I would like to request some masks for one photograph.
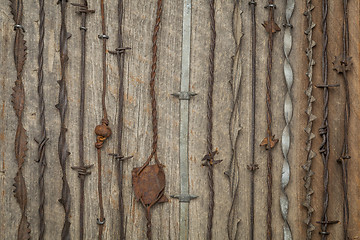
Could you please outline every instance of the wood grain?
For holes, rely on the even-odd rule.
[[[151,126],[150,103],[148,84],[150,77],[151,51],[151,39],[157,0],[145,1],[124,0],[124,45],[133,48],[125,54],[125,87],[123,149],[126,156],[133,155],[134,159],[124,162],[124,194],[126,239],[145,239],[146,231],[145,214],[140,204],[134,199],[131,183],[131,168],[141,165],[150,153]],[[210,31],[208,1],[196,0],[193,4],[191,50],[190,90],[199,94],[190,100],[189,144],[190,192],[200,197],[190,202],[190,239],[205,239],[208,196],[206,169],[200,165],[206,150],[206,97],[208,73],[208,57]],[[179,174],[178,170],[179,154],[179,100],[169,95],[179,90],[181,73],[182,0],[164,1],[163,17],[158,44],[158,70],[156,84],[159,120],[159,159],[165,166],[167,196],[179,193]],[[231,58],[236,50],[231,25],[233,2],[229,0],[217,0],[216,5],[216,17],[217,45],[215,63],[214,120],[214,145],[219,151],[217,158],[225,160],[214,168],[216,192],[213,235],[214,239],[226,239],[227,233],[226,224],[231,201],[228,178],[223,174],[229,167],[231,152],[228,128],[230,117],[230,101]],[[20,216],[20,212],[13,194],[13,181],[17,168],[14,159],[14,144],[13,139],[16,129],[16,117],[12,108],[10,95],[16,75],[13,60],[13,22],[8,4],[0,4],[0,172],[0,206],[0,239],[15,239]],[[59,48],[60,10],[55,1],[47,1],[45,5],[46,13],[44,63],[44,87],[48,132],[47,155],[48,163],[45,175],[46,200],[45,209],[46,230],[45,239],[59,239],[64,215],[63,209],[59,203],[61,184],[61,173],[57,155],[57,139],[59,135],[59,118],[56,108],[60,70]],[[305,1],[297,0],[293,20],[293,49],[290,58],[294,66],[294,83],[293,87],[294,113],[291,125],[292,133],[292,144],[289,155],[291,179],[287,189],[290,203],[289,220],[295,240],[303,239],[305,235],[305,210],[301,205],[305,195],[303,165],[306,159],[305,153],[306,96],[304,92],[307,85],[306,73],[307,61],[304,51],[306,47],[305,28],[307,19],[303,16]],[[28,213],[33,239],[38,238],[38,180],[37,145],[33,139],[39,136],[38,116],[37,75],[38,29],[39,25],[37,0],[24,1],[24,18],[23,22],[28,49],[27,61],[24,70],[25,98],[24,126],[29,136],[29,148],[24,166],[24,173],[28,194]],[[350,33],[350,54],[353,58],[354,67],[349,74],[351,101],[349,181],[350,217],[349,234],[354,240],[360,237],[360,182],[359,143],[360,97],[359,68],[360,48],[359,1],[349,1]],[[68,30],[72,35],[69,41],[68,89],[69,103],[67,123],[69,127],[67,135],[71,154],[67,168],[72,201],[71,216],[71,235],[74,240],[78,235],[79,184],[76,172],[69,168],[78,163],[78,128],[80,77],[80,18],[69,4],[67,20]],[[242,57],[241,122],[242,130],[239,142],[240,175],[241,221],[237,239],[249,239],[250,173],[246,167],[250,160],[251,86],[250,23],[250,9],[247,1],[242,1],[241,5],[243,22]],[[89,7],[97,12],[88,17],[87,50],[87,75],[85,125],[85,164],[96,164],[96,156],[94,128],[101,119],[101,42],[97,36],[100,32],[100,4],[94,0],[89,0]],[[330,178],[329,190],[330,194],[329,218],[342,221],[342,197],[341,170],[336,161],[342,146],[343,117],[344,91],[341,87],[330,91],[330,131],[331,152],[329,164]],[[257,1],[256,13],[257,27],[257,69],[256,144],[260,143],[266,133],[265,81],[267,48],[265,31],[261,24],[267,17],[264,1]],[[116,239],[118,230],[118,193],[115,160],[103,153],[103,189],[106,224],[104,231],[104,239]],[[284,125],[283,102],[286,89],[283,72],[283,31],[275,35],[274,46],[272,103],[274,135],[280,139]],[[255,155],[259,168],[255,175],[255,239],[264,239],[266,232],[266,151],[257,144]],[[159,204],[153,208],[153,239],[178,239],[179,204],[177,199],[171,199],[169,203]],[[329,8],[329,83],[341,83],[341,76],[331,69],[333,58],[341,53],[342,1],[330,1]],[[85,206],[85,239],[96,239],[98,229],[95,221],[98,216],[97,189],[97,172],[93,170],[91,175],[86,179]],[[273,239],[282,239],[282,221],[279,204],[282,157],[281,148],[279,143],[273,150]],[[108,55],[108,87],[107,102],[110,125],[116,135],[118,78],[116,57]],[[314,222],[320,220],[322,206],[322,163],[319,154],[313,159],[313,185],[314,193],[312,203],[315,209],[312,221],[316,227],[312,238],[318,240],[320,226]],[[316,62],[314,69],[314,84],[321,84],[321,1],[314,1],[314,40],[318,43],[313,52]],[[117,0],[108,0],[105,4],[109,50],[116,48],[117,18]],[[320,138],[317,130],[321,124],[322,90],[314,89],[315,98],[314,113],[318,118],[314,123],[314,150],[318,153]],[[282,1],[277,1],[275,19],[279,26],[284,22],[285,6]],[[331,233],[329,240],[342,239],[342,223],[328,227]],[[104,146],[104,153],[116,152],[116,141],[113,136]]]

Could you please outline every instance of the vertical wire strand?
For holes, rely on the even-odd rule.
[[[87,0],[81,0],[79,4],[72,3],[72,5],[77,7],[80,9],[76,12],[81,15],[81,24],[80,28],[81,34],[81,38],[80,42],[81,46],[80,74],[80,95],[79,118],[79,133],[78,137],[79,157],[79,165],[71,168],[78,172],[78,176],[80,183],[80,187],[79,194],[80,192],[79,205],[79,238],[80,240],[84,239],[84,235],[85,229],[84,230],[85,198],[85,177],[92,173],[88,170],[94,165],[85,165],[84,156],[84,131],[85,109],[85,103],[86,71],[86,33],[87,29],[86,27],[87,13],[94,13],[94,10],[89,10]]]
[[[39,0],[39,21],[40,19],[39,28],[39,32],[38,55],[38,94],[39,98],[38,102],[39,112],[39,121],[41,130],[40,139],[37,140],[38,146],[38,161],[40,165],[39,170],[39,177],[38,181],[39,189],[39,210],[38,208],[39,216],[39,240],[43,240],[45,232],[45,218],[44,214],[45,196],[44,179],[47,162],[46,157],[46,143],[48,139],[47,136],[46,131],[45,106],[43,88],[44,75],[43,68],[44,37],[45,35],[45,26],[44,28],[45,21],[44,0]]]
[[[231,198],[231,205],[228,217],[227,230],[229,239],[236,239],[240,222],[240,208],[241,204],[240,197],[240,174],[238,152],[237,152],[241,129],[240,118],[240,108],[241,104],[240,100],[242,72],[241,50],[241,40],[243,35],[242,28],[242,12],[239,0],[234,0],[234,4],[232,21],[233,35],[235,42],[235,54],[232,58],[232,79],[229,81],[231,89],[231,108],[232,106],[229,125],[229,133],[231,145],[231,158],[229,168],[226,173],[229,178]]]
[[[312,216],[314,209],[311,205],[311,197],[314,191],[311,186],[312,182],[312,177],[315,173],[311,170],[313,158],[317,155],[312,149],[312,141],[315,137],[315,135],[312,131],[313,127],[313,122],[317,117],[312,113],[313,103],[315,99],[312,93],[313,89],[313,67],[315,64],[313,57],[313,49],[316,44],[312,37],[313,31],[315,24],[312,19],[312,11],[314,7],[311,0],[305,0],[306,4],[306,10],[304,13],[307,19],[307,28],[305,32],[308,43],[308,46],[306,50],[306,54],[308,61],[308,66],[306,75],[308,79],[308,86],[305,92],[307,99],[308,104],[305,111],[308,117],[306,126],[304,130],[307,135],[306,147],[305,149],[307,153],[306,161],[302,168],[306,171],[304,179],[305,183],[304,186],[306,190],[305,201],[304,199],[303,205],[306,209],[307,213],[304,222],[306,225],[306,240],[312,240],[312,233],[315,229],[315,227],[312,223]]]
[[[261,146],[264,146],[267,151],[267,187],[268,191],[267,198],[267,216],[266,220],[267,224],[267,240],[272,240],[272,160],[273,162],[272,153],[272,149],[278,141],[278,139],[274,139],[272,132],[272,122],[271,101],[271,97],[272,63],[273,41],[273,34],[281,30],[280,29],[274,20],[274,9],[276,8],[275,4],[273,0],[269,0],[266,7],[269,11],[268,17],[268,21],[264,21],[263,25],[268,33],[268,48],[267,67],[266,90],[267,123],[267,135],[263,141],[262,140]]]
[[[23,11],[23,0],[11,0],[11,11],[15,24],[14,28],[15,34],[14,49],[13,47],[14,55],[14,61],[17,73],[17,78],[15,82],[15,87],[13,87],[12,100],[13,105],[17,118],[17,127],[14,144],[16,161],[18,166],[17,172],[15,177],[14,190],[14,195],[20,207],[21,215],[20,222],[19,222],[17,238],[19,240],[25,240],[30,239],[30,227],[26,213],[27,203],[27,191],[25,181],[23,174],[23,165],[25,161],[27,146],[27,138],[26,131],[23,126],[23,115],[25,99],[25,91],[22,76],[27,52],[26,42],[24,39],[24,33],[25,31],[22,25]]]
[[[68,47],[67,42],[71,35],[67,32],[66,23],[66,18],[67,0],[60,0],[59,2],[61,9],[61,18],[60,41],[60,52],[61,74],[61,79],[58,83],[60,87],[59,90],[59,99],[58,103],[55,107],[59,110],[60,118],[60,132],[58,146],[58,150],[59,158],[63,176],[62,177],[63,182],[62,185],[62,190],[61,199],[58,200],[63,206],[65,213],[64,223],[61,235],[61,240],[66,240],[70,239],[70,213],[71,203],[70,190],[67,178],[66,164],[68,159],[67,159],[70,154],[68,150],[68,146],[66,136],[67,129],[65,121],[67,112],[68,100],[67,96],[66,75],[68,60]]]
[[[283,130],[281,141],[282,150],[284,159],[282,170],[281,182],[280,205],[282,216],[284,221],[283,230],[283,236],[284,240],[291,240],[292,236],[291,229],[288,221],[289,201],[288,197],[286,193],[286,188],[290,180],[290,168],[288,155],[291,147],[291,130],[290,126],[292,118],[293,112],[293,105],[291,97],[291,91],[294,80],[292,66],[289,57],[291,52],[292,46],[292,29],[291,18],[294,10],[295,4],[295,0],[287,0],[286,5],[286,12],[285,16],[286,20],[284,33],[284,53],[285,57],[284,64],[284,73],[286,85],[287,87],[284,102],[284,116],[286,124]]]
[[[343,35],[342,39],[343,43],[343,50],[341,55],[337,57],[333,63],[334,65],[334,70],[341,74],[343,79],[345,91],[344,121],[344,131],[343,129],[344,136],[341,156],[337,160],[341,167],[342,173],[343,197],[343,240],[349,240],[348,232],[349,218],[349,214],[348,187],[348,163],[351,157],[350,158],[348,143],[349,126],[350,114],[350,95],[347,71],[351,70],[352,65],[351,58],[349,55],[349,40],[348,7],[348,0],[343,0]]]

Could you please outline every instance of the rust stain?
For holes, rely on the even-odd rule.
[[[5,101],[3,101],[1,113],[1,118],[4,119],[5,113]]]
[[[146,104],[146,106],[144,108],[145,112],[149,114],[151,113],[150,104]]]
[[[133,103],[134,101],[134,97],[130,95],[128,95],[127,94],[126,99],[129,103]]]
[[[132,75],[130,75],[130,78],[132,82],[136,82],[141,84],[145,83],[143,80],[142,81],[140,77],[136,77]]]

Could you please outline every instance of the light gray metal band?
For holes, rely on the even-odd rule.
[[[285,15],[286,19],[284,37],[284,52],[285,56],[284,65],[284,74],[287,88],[286,91],[284,103],[284,116],[286,124],[285,128],[283,129],[282,138],[281,142],[284,159],[282,170],[281,184],[280,205],[282,216],[284,221],[283,230],[283,240],[292,240],[292,235],[290,227],[288,221],[288,215],[289,201],[287,195],[285,191],[290,179],[290,169],[288,155],[291,143],[290,130],[290,123],[292,118],[293,112],[293,104],[291,98],[291,89],[294,81],[293,76],[293,71],[290,62],[289,57],[292,47],[292,26],[290,22],[294,9],[295,5],[295,0],[287,0],[286,9],[286,13]]]
[[[187,91],[182,91],[180,92],[171,94],[174,96],[179,98],[179,100],[190,100],[190,98],[197,95],[196,93]]]
[[[180,92],[171,95],[178,97],[181,100],[187,100],[185,101],[180,101],[180,125],[179,148],[179,159],[180,181],[180,194],[171,197],[178,198],[180,202],[179,219],[179,240],[185,240],[189,239],[189,202],[198,196],[189,195],[189,171],[188,148],[189,118],[189,101],[192,96],[196,95],[195,93],[189,92],[190,76],[190,60],[191,38],[191,18],[192,0],[183,0],[183,27],[182,50],[182,71]]]

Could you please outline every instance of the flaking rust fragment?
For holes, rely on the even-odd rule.
[[[22,0],[11,0],[11,12],[15,22],[14,31],[16,31],[14,46],[14,58],[17,74],[17,78],[15,82],[15,87],[13,88],[12,99],[13,106],[18,120],[15,141],[15,155],[18,166],[18,170],[15,179],[14,188],[14,195],[21,209],[21,218],[18,229],[18,233],[17,240],[25,240],[30,239],[30,229],[26,214],[27,198],[27,191],[23,174],[22,169],[25,159],[27,148],[27,138],[26,131],[23,126],[22,118],[24,107],[25,99],[24,86],[22,80],[22,72],[26,57],[26,43],[24,39],[24,29],[22,25],[23,9],[23,4]]]
[[[169,202],[165,195],[163,195],[165,187],[165,176],[162,165],[154,165],[149,165],[140,172],[141,168],[135,168],[132,170],[132,174],[134,193],[137,201],[140,201],[145,207],[154,205],[157,201],[158,203]]]

